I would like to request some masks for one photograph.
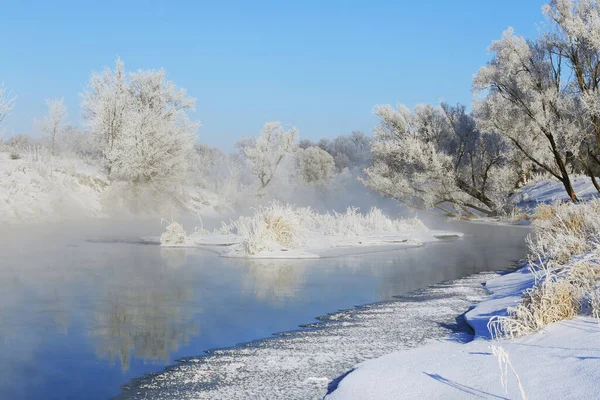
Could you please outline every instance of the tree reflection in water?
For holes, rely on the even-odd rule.
[[[90,333],[95,339],[96,353],[99,357],[109,360],[113,363],[119,361],[123,372],[128,371],[132,357],[147,362],[169,362],[171,354],[190,341],[191,337],[199,333],[199,328],[194,315],[199,312],[198,307],[194,302],[194,294],[191,286],[185,278],[185,274],[176,270],[185,264],[187,258],[185,249],[161,249],[160,254],[163,260],[162,266],[150,265],[141,273],[137,271],[127,271],[117,280],[112,280],[108,285],[105,297],[93,310],[92,325]]]

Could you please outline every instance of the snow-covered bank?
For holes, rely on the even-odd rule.
[[[543,203],[547,204],[557,201],[570,201],[570,199],[565,191],[562,183],[555,179],[547,179],[541,181],[528,184],[524,186],[511,198],[511,202],[521,209],[528,211],[533,211],[538,204]],[[589,200],[598,197],[598,193],[589,177],[585,176],[578,176],[573,178],[573,188],[579,200],[582,201]]]
[[[432,241],[461,237],[463,233],[429,230],[418,218],[400,219],[389,218],[376,208],[372,208],[368,213],[362,214],[355,208],[348,208],[345,213],[329,213],[319,214],[308,208],[300,208],[273,202],[267,206],[256,209],[254,215],[249,217],[241,217],[229,223],[224,223],[221,229],[212,233],[198,227],[192,234],[187,234],[181,225],[175,222],[169,224],[161,237],[161,245],[169,247],[205,247],[225,257],[264,258],[315,258],[364,253],[407,247],[416,247]]]
[[[594,200],[581,204],[570,203],[540,206],[535,210],[533,223],[534,231],[529,241],[530,257],[529,265],[513,273],[488,281],[487,288],[492,292],[491,296],[466,314],[466,320],[475,330],[475,340],[466,344],[457,344],[450,341],[408,352],[397,352],[361,364],[342,380],[335,392],[328,396],[328,400],[349,399],[444,398],[520,398],[535,399],[558,398],[595,398],[600,387],[596,378],[600,363],[600,327],[598,323],[600,290],[600,254],[598,244],[600,229],[600,201]]]
[[[74,160],[51,158],[36,153],[32,153],[17,159],[11,159],[11,154],[7,152],[0,152],[0,223],[11,222],[38,222],[44,220],[56,220],[65,218],[98,217],[102,215],[101,194],[109,184],[105,174],[100,173],[98,169],[79,160]]]
[[[508,353],[510,361],[519,378],[528,399],[571,398],[594,398],[600,389],[600,383],[596,378],[600,363],[600,327],[595,319],[583,316],[551,325],[542,332],[520,338],[502,341],[491,341],[487,325],[491,316],[504,314],[507,307],[515,305],[520,299],[523,290],[532,286],[533,277],[526,267],[513,273],[490,280],[486,286],[494,293],[466,314],[466,319],[475,330],[476,338],[471,342],[464,344],[450,340],[409,351],[399,351],[361,364],[340,382],[337,389],[325,399],[329,400],[346,399],[377,400],[403,398],[412,399],[435,398],[454,399],[477,398],[521,398],[521,393],[514,375],[509,366],[507,392],[502,384],[498,360],[492,352],[492,346],[500,346]]]
[[[118,183],[111,183],[103,170],[92,163],[87,163],[80,159],[52,156],[43,151],[32,150],[22,154],[0,151],[0,223],[32,223],[78,219],[141,215],[152,215],[159,216],[165,214],[215,215],[222,211],[230,211],[227,205],[214,193],[196,186],[187,186],[182,188],[175,199],[151,190],[141,191],[137,188]]]

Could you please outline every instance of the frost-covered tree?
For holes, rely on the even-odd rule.
[[[260,196],[264,195],[264,190],[274,178],[278,168],[284,159],[293,154],[297,146],[297,139],[298,133],[297,129],[293,127],[286,131],[280,122],[267,122],[261,130],[259,137],[255,140],[243,140],[238,143],[238,147],[243,153],[247,159],[254,175],[259,180],[259,187],[257,194]]]
[[[577,116],[580,131],[583,136],[580,146],[573,154],[578,157],[578,161],[591,178],[597,190],[600,191],[600,186],[595,177],[600,169],[600,6],[597,0],[554,0],[542,8],[549,21],[551,28],[540,40],[546,44],[555,58],[564,62],[567,74],[563,74],[566,81],[565,87],[576,97],[577,108],[575,112]]]
[[[56,143],[57,138],[61,135],[64,130],[65,121],[68,116],[67,109],[64,103],[64,98],[54,98],[46,101],[48,108],[48,114],[42,122],[42,132],[47,137],[50,142],[51,154],[55,155]]]
[[[121,60],[117,58],[114,72],[106,67],[103,72],[91,74],[86,90],[82,95],[82,108],[84,117],[87,123],[87,127],[90,131],[102,144],[103,152],[106,156],[113,150],[116,138],[120,136],[124,129],[130,107],[129,102],[131,98],[124,65]],[[109,161],[105,159],[109,173],[111,169]]]
[[[90,130],[102,138],[104,155],[111,179],[118,179],[136,183],[178,182],[188,173],[190,156],[193,150],[194,137],[199,123],[191,122],[187,113],[194,110],[195,99],[188,97],[185,90],[178,88],[172,81],[168,81],[164,70],[149,70],[126,74],[122,62],[118,59],[115,71],[106,70],[100,74],[93,74],[82,104]]]
[[[514,35],[511,27],[503,35],[501,39],[492,43],[490,50],[494,55],[493,59],[477,73],[474,79],[474,88],[486,96],[474,106],[482,129],[497,131],[510,141],[512,145],[524,154],[535,167],[546,171],[561,181],[570,198],[577,201],[567,166],[574,160],[580,161],[599,192],[600,187],[594,175],[600,166],[600,34],[600,8],[597,0],[553,0],[542,8],[549,21],[549,29],[533,42]]]
[[[99,145],[96,137],[95,137],[79,127],[73,125],[67,124],[62,131],[62,139],[60,140],[58,148],[63,152],[70,153],[82,158],[90,160],[97,160],[102,158],[102,150]]]
[[[335,164],[334,158],[327,152],[316,146],[312,146],[304,149],[299,148],[297,152],[297,161],[302,179],[305,183],[325,186],[331,178],[334,172]]]
[[[34,139],[30,135],[26,134],[17,134],[12,136],[6,140],[6,145],[11,148],[16,150],[21,151],[27,150],[33,147],[36,143]]]
[[[0,87],[0,124],[4,119],[13,108],[16,97],[11,97],[7,91],[4,87]]]
[[[194,135],[198,125],[190,120],[186,111],[194,109],[195,99],[189,98],[184,89],[178,89],[173,82],[167,81],[165,71],[141,71],[130,74],[128,107],[123,132],[114,139],[114,146],[107,155],[115,176],[128,181],[145,183],[160,180],[176,181],[184,177],[188,169],[188,157],[193,149]]]
[[[332,140],[326,139],[322,139],[318,142],[317,146],[331,154],[335,162],[336,169],[339,173],[346,168],[351,169],[362,169],[368,166],[371,161],[371,140],[363,133],[359,131],[353,131],[351,134],[339,136]],[[301,146],[307,146],[308,143],[302,143]]]
[[[413,112],[400,104],[396,110],[389,105],[376,106],[374,112],[380,119],[380,125],[374,128],[375,137],[372,144],[373,165],[365,170],[366,178],[362,179],[366,185],[387,197],[393,198],[413,208],[422,209],[437,209],[447,214],[476,211],[489,215],[498,212],[504,204],[507,194],[514,188],[515,174],[506,157],[507,146],[498,134],[480,134],[472,117],[465,112],[465,107],[460,105],[453,107],[443,104],[441,108],[428,105],[418,105]]]

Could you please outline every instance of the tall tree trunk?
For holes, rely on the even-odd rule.
[[[577,202],[578,200],[573,188],[571,180],[564,161],[557,148],[556,143],[552,134],[546,133],[547,138],[550,142],[552,151],[557,165],[560,171],[561,175],[560,179],[563,184],[566,191],[570,198],[573,202]]]

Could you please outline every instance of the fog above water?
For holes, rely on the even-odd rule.
[[[0,263],[0,392],[0,398],[23,399],[45,398],[66,399],[103,399],[117,394],[121,385],[148,372],[157,372],[181,357],[199,355],[205,350],[257,339],[310,322],[317,316],[356,305],[378,301],[438,282],[482,271],[509,267],[512,262],[525,255],[525,228],[439,222],[439,227],[466,232],[466,238],[436,243],[420,248],[318,260],[250,260],[221,258],[200,249],[164,248],[143,243],[140,237],[160,235],[163,228],[158,221],[96,221],[84,224],[55,224],[11,226],[1,232],[2,256]],[[209,226],[217,221],[205,221]]]

